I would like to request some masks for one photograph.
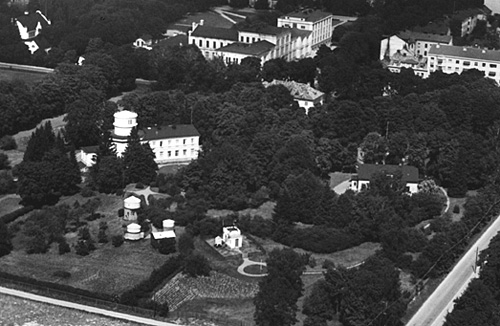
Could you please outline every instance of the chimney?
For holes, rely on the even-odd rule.
[[[25,10],[24,15],[29,15],[29,13],[30,12],[26,11]]]
[[[202,26],[204,25],[204,19],[201,19],[199,25]]]
[[[464,46],[463,51],[466,52],[467,50],[466,46],[465,48]]]

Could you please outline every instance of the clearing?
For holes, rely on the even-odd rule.
[[[23,207],[23,206],[19,204],[21,200],[20,196],[15,194],[10,194],[6,195],[0,196],[0,216],[10,213],[14,211]]]
[[[229,215],[236,214],[240,216],[250,215],[252,217],[256,216],[260,216],[265,219],[272,219],[272,217],[276,203],[271,201],[267,201],[257,208],[249,208],[235,212],[235,211],[224,209],[225,210],[208,209],[206,216],[214,218],[225,217]]]

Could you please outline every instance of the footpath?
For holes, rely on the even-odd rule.
[[[87,312],[104,316],[138,323],[140,324],[158,326],[178,326],[180,325],[137,316],[107,310],[85,305],[70,302],[51,298],[3,287],[0,286],[0,293],[23,298],[26,299],[63,307]]]

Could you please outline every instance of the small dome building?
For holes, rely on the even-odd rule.
[[[222,239],[225,244],[230,248],[233,249],[237,248],[241,248],[243,243],[243,238],[241,234],[241,231],[236,226],[232,225],[232,226],[223,227],[223,234]]]
[[[141,227],[139,224],[135,223],[132,223],[127,226],[126,232],[124,236],[124,239],[134,241],[140,240],[144,238],[144,234],[145,233],[141,232]]]
[[[130,197],[124,199],[124,220],[132,221],[133,220],[137,220],[137,211],[140,209],[141,205],[141,200],[138,198],[134,196],[130,196]]]

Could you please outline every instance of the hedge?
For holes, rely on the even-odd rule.
[[[32,206],[24,206],[10,213],[6,214],[1,217],[0,218],[5,224],[7,224],[14,221],[15,220],[19,217],[24,215],[32,211],[35,208]]]

